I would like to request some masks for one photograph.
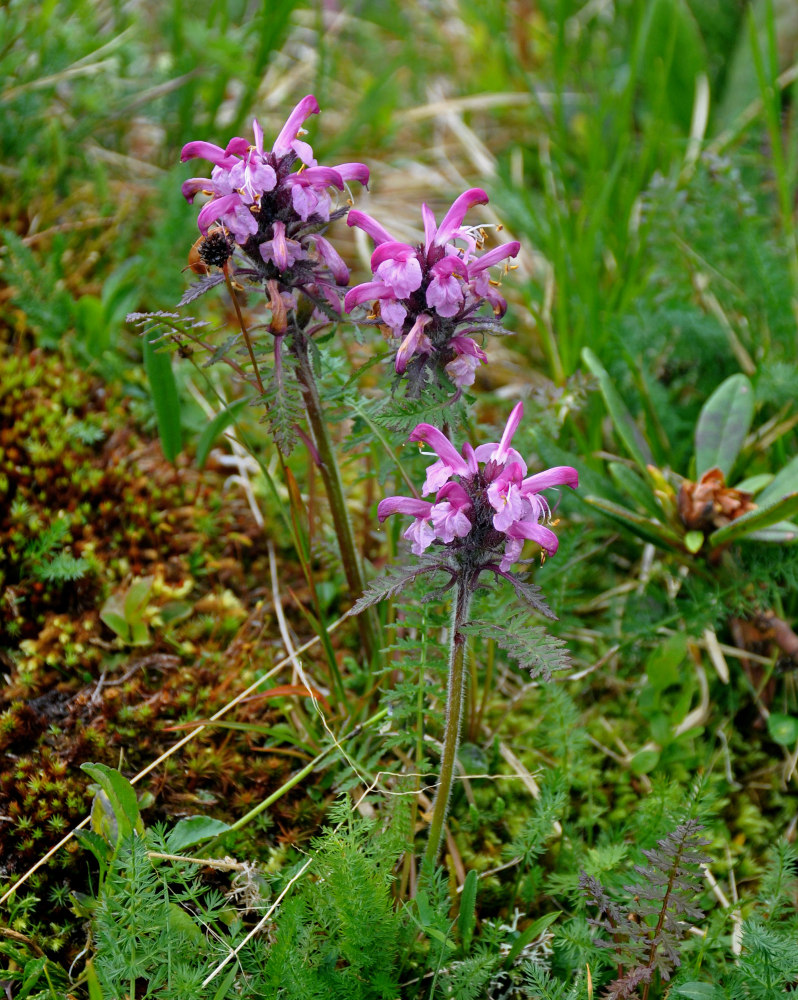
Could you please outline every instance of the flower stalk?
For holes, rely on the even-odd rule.
[[[425,865],[433,866],[437,860],[443,835],[444,825],[450,802],[454,772],[460,740],[467,674],[465,667],[465,658],[467,646],[466,636],[461,630],[468,617],[474,587],[462,579],[456,584],[452,613],[447,695],[446,718],[438,790],[435,798],[424,861]]]
[[[292,339],[292,349],[297,361],[296,375],[302,390],[305,407],[319,461],[319,468],[327,497],[340,550],[343,569],[353,599],[357,599],[365,591],[365,580],[345,497],[343,485],[333,443],[330,437],[308,351],[308,345],[304,331],[297,330]],[[367,660],[370,664],[381,648],[380,627],[374,610],[370,608],[358,616],[358,624]]]

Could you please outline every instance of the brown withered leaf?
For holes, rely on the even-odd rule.
[[[703,474],[697,483],[687,480],[682,481],[678,498],[678,513],[687,530],[699,530],[708,533],[726,525],[748,511],[755,509],[756,505],[752,500],[751,494],[725,486],[724,473],[718,468],[712,468]]]

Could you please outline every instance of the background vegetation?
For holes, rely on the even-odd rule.
[[[795,529],[798,257],[794,212],[798,143],[793,100],[798,23],[792,3],[703,0],[382,0],[359,3],[10,0],[0,6],[0,662],[0,827],[2,984],[10,997],[781,997],[798,983],[795,850],[798,735]],[[173,309],[191,279],[182,269],[198,230],[180,193],[182,144],[248,134],[252,115],[273,135],[297,99],[315,93],[323,113],[308,126],[319,162],[367,161],[373,181],[356,203],[402,239],[417,239],[422,200],[439,213],[467,186],[483,186],[492,199],[478,220],[523,243],[517,269],[503,281],[512,336],[492,343],[469,420],[471,440],[492,440],[519,396],[528,416],[514,443],[535,465],[574,464],[582,484],[558,508],[560,552],[533,572],[559,619],[546,628],[570,651],[568,668],[532,682],[494,638],[475,637],[465,732],[443,863],[436,874],[419,872],[445,689],[446,600],[423,604],[421,584],[379,608],[390,644],[377,675],[361,664],[334,546],[314,469],[301,450],[290,461],[308,526],[297,551],[284,517],[289,504],[266,427],[251,408],[237,407],[234,442],[214,416],[239,398],[237,383],[193,358],[154,353],[125,318],[130,311]],[[355,405],[334,424],[358,538],[375,575],[404,557],[397,524],[378,530],[374,508],[401,470],[415,481],[424,462],[401,448],[407,434],[372,419],[381,376],[371,371],[348,393],[336,374],[368,359],[374,345],[342,324],[322,383],[330,406]],[[357,280],[367,280],[370,247],[341,222],[331,232]],[[509,599],[498,589],[479,598],[486,617],[506,621]],[[216,330],[234,322],[222,296],[201,307]],[[725,476],[698,496],[694,486],[715,465]]]

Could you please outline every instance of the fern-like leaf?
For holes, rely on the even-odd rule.
[[[440,387],[428,384],[419,398],[398,399],[394,397],[387,398],[372,412],[371,418],[377,426],[398,433],[407,434],[420,423],[425,422],[438,427],[447,422],[451,430],[460,423],[458,408],[452,405],[452,398]]]
[[[584,873],[580,875],[580,886],[590,902],[598,908],[598,918],[590,922],[606,932],[612,941],[597,939],[595,945],[613,949],[616,956],[618,974],[603,996],[612,1000],[625,1000],[637,995],[638,987],[644,986],[642,997],[646,998],[655,973],[666,983],[681,963],[679,949],[691,921],[699,921],[704,912],[694,903],[702,888],[701,866],[712,860],[699,849],[710,842],[700,837],[701,825],[692,818],[658,841],[656,848],[642,851],[649,863],[634,866],[639,879],[624,887],[633,905],[615,902],[597,879]]]
[[[226,276],[221,272],[215,272],[203,276],[185,291],[178,303],[178,307],[182,307],[194,301],[211,289],[224,282]]]
[[[89,564],[85,559],[73,556],[71,553],[61,552],[53,558],[34,567],[32,574],[35,578],[44,582],[62,583],[76,581],[85,576],[89,569]]]
[[[370,607],[384,600],[397,594],[421,575],[446,568],[436,556],[424,556],[416,563],[409,567],[395,566],[388,567],[384,575],[370,582],[363,594],[348,612],[348,616],[358,615]]]
[[[276,342],[275,347],[276,352],[274,365],[264,387],[264,394],[251,404],[265,409],[265,415],[262,419],[268,423],[278,446],[284,455],[289,455],[294,448],[297,438],[297,425],[304,413],[304,401],[301,388],[296,376],[296,363],[293,357],[282,354],[280,342]]]
[[[518,613],[502,625],[484,621],[469,621],[462,627],[465,633],[492,639],[523,668],[530,670],[532,678],[540,675],[549,680],[553,671],[565,669],[571,664],[565,642],[548,634],[543,626],[531,625],[526,614]]]

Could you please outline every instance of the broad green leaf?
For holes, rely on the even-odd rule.
[[[105,603],[100,612],[100,619],[118,636],[125,642],[130,642],[130,629],[128,624],[124,617],[114,609],[120,602],[117,595],[111,595]]]
[[[110,803],[117,825],[117,843],[134,832],[141,834],[144,829],[140,815],[136,793],[129,781],[114,769],[103,764],[85,763],[80,767],[98,784]]]
[[[690,553],[695,554],[702,548],[705,538],[703,532],[697,530],[693,530],[686,533],[684,540],[685,546]]]
[[[108,859],[110,854],[109,845],[105,839],[93,831],[83,829],[75,831],[75,837],[82,845],[90,850],[95,856],[102,866]]]
[[[173,624],[190,616],[193,611],[193,605],[186,601],[169,601],[158,609],[158,618],[166,625]]]
[[[686,1000],[725,1000],[727,994],[721,989],[711,984],[699,982],[689,982],[674,987],[670,994],[671,996],[688,998]]]
[[[230,829],[230,825],[222,821],[209,817],[198,815],[180,820],[170,832],[166,841],[170,851],[178,853],[192,846],[220,835]]]
[[[639,750],[632,756],[629,766],[633,773],[640,775],[649,773],[658,763],[662,752],[658,749],[647,747]]]
[[[685,658],[687,651],[687,637],[681,632],[667,638],[651,653],[646,662],[646,672],[649,682],[655,690],[661,691],[670,686],[679,682],[681,675],[680,668]]]
[[[415,896],[415,900],[419,916],[421,923],[425,925],[433,921],[434,916],[434,912],[431,908],[426,890],[421,889]]]
[[[786,544],[794,542],[798,539],[798,525],[788,521],[781,521],[771,526],[751,533],[748,538],[755,540],[774,542],[782,544]]]
[[[167,460],[173,463],[182,449],[181,411],[178,390],[172,366],[171,354],[167,352],[159,352],[145,334],[142,338],[144,364],[151,391],[162,449]]]
[[[136,646],[144,646],[150,644],[149,630],[147,624],[142,621],[136,621],[132,623],[130,633],[130,644]]]
[[[155,577],[150,575],[134,579],[127,591],[124,600],[124,617],[131,624],[140,617],[150,596]]]
[[[41,986],[40,981],[48,961],[46,956],[31,959],[24,964],[23,979],[18,992],[14,993],[15,998],[22,1000],[29,997],[34,987]]]
[[[167,928],[168,932],[176,932],[195,944],[199,942],[202,938],[201,931],[190,915],[175,902],[170,902],[168,909],[167,924]]]
[[[600,497],[588,496],[583,498],[586,503],[600,510],[609,517],[647,541],[664,548],[681,548],[683,540],[676,532],[654,519],[646,517],[617,504]]]
[[[768,730],[771,737],[778,745],[793,747],[798,741],[798,718],[786,714],[778,713],[771,713],[767,721]]]
[[[198,439],[196,449],[196,462],[198,470],[203,468],[212,447],[217,438],[228,426],[234,422],[238,415],[250,402],[250,397],[245,397],[234,402],[215,415]]]
[[[736,484],[734,488],[743,492],[749,493],[753,495],[765,490],[774,480],[774,476],[769,473],[763,473],[757,475],[751,476]],[[796,485],[793,490],[798,489],[798,476],[796,476]]]
[[[104,1000],[104,996],[95,970],[93,964],[93,960],[89,959],[86,963],[86,971],[89,996],[89,1000]]]
[[[510,968],[525,946],[533,941],[561,916],[560,912],[556,911],[544,915],[535,921],[515,940],[505,961],[505,968]]]
[[[584,348],[582,352],[582,359],[599,382],[599,387],[616,431],[629,454],[644,472],[648,465],[654,464],[650,449],[641,432],[623,401],[608,373],[592,350]]]
[[[758,503],[762,505],[779,499],[788,494],[798,492],[798,456],[795,456],[786,466],[777,473],[758,498]]]
[[[467,874],[461,895],[460,910],[458,920],[458,928],[462,945],[463,951],[468,953],[476,921],[475,910],[478,882],[477,872],[472,869]]]
[[[722,471],[727,481],[749,429],[753,415],[754,397],[751,383],[745,375],[737,374],[728,378],[714,391],[701,410],[695,432],[696,477],[700,478],[708,470],[717,467]]]
[[[772,526],[798,513],[798,493],[793,493],[767,506],[762,506],[739,517],[710,535],[707,540],[709,545],[713,548],[739,540],[752,533]]]

